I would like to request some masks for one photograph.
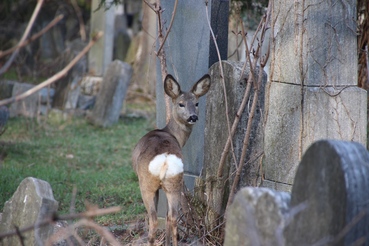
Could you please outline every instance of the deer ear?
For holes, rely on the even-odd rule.
[[[210,88],[210,84],[211,84],[210,80],[210,76],[207,74],[205,75],[195,83],[191,90],[191,91],[195,96],[200,97],[206,94]]]
[[[181,93],[181,89],[179,84],[178,83],[174,78],[172,75],[168,74],[165,79],[164,82],[164,87],[165,93],[173,99],[177,98]]]

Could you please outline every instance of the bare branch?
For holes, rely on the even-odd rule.
[[[37,3],[37,4],[33,13],[26,29],[20,41],[19,40],[19,44],[23,43],[26,39],[30,32],[30,31],[41,8],[44,0],[38,0]],[[7,71],[7,70],[10,66],[16,57],[19,51],[19,48],[17,48],[12,54],[8,61],[6,63],[0,70],[0,75]]]
[[[23,99],[29,96],[47,86],[53,83],[59,79],[65,76],[70,69],[83,57],[96,42],[96,41],[102,37],[103,33],[104,32],[98,32],[92,39],[89,43],[72,61],[62,70],[56,74],[45,81],[36,86],[29,90],[17,96],[11,98],[5,99],[0,101],[0,106],[6,105]]]
[[[77,228],[82,227],[87,227],[92,229],[100,235],[101,237],[106,239],[111,245],[116,246],[121,246],[121,245],[110,232],[93,221],[85,218],[82,218],[82,219],[78,221],[72,225],[67,228],[64,228],[61,232],[54,236],[48,239],[45,245],[53,245],[53,243],[57,240],[64,240],[68,238],[69,236],[75,236],[75,234],[71,235],[72,234],[69,232],[74,232]]]
[[[46,26],[40,31],[24,41],[25,42],[19,43],[15,46],[9,49],[4,51],[0,51],[0,58],[5,56],[8,55],[14,51],[23,47],[27,45],[35,40],[41,36],[54,26],[65,16],[62,15],[60,15],[55,18]]]
[[[178,0],[176,0],[174,4],[173,10],[169,26],[163,39],[161,42],[161,44],[157,52],[157,54],[159,54],[164,45],[169,34],[173,24],[175,15],[176,13],[178,2]]]
[[[260,87],[261,83],[262,83],[263,67],[266,63],[266,59],[262,62],[260,62],[259,76],[256,82],[253,78],[254,84],[254,95],[251,110],[249,114],[245,136],[243,141],[243,145],[241,155],[237,169],[236,175],[231,188],[226,209],[227,209],[232,202],[237,188],[242,170],[245,163],[245,159],[250,140],[251,129],[254,115],[256,111],[256,107],[257,105]],[[251,58],[248,47],[246,42],[246,50],[248,53],[247,57],[248,57],[250,64],[250,76],[254,77],[256,62],[260,59],[261,46],[260,42],[262,43],[265,33],[267,29],[267,25],[269,22],[271,11],[271,3],[269,2],[268,10],[266,17],[264,17],[262,21],[261,36],[257,49],[255,52],[254,64],[251,63]]]
[[[147,2],[147,0],[144,0],[146,4],[156,12],[158,20],[158,38],[160,46],[160,48],[156,54],[160,61],[161,69],[161,73],[163,82],[167,74],[167,67],[166,60],[165,49],[163,49],[164,43],[170,30],[170,29],[167,32],[166,36],[164,38],[163,33],[163,22],[161,14],[162,14],[160,3],[160,0],[156,0],[156,3],[153,5]],[[171,111],[170,97],[165,94],[164,93],[164,97],[166,108],[166,123],[168,123],[170,119]],[[172,18],[170,26],[170,28],[174,20],[174,16],[176,12],[177,0],[176,0],[174,8],[172,15]]]
[[[154,5],[150,3],[146,0],[144,0],[145,4],[147,4],[153,11],[157,13],[157,10],[156,10]]]
[[[89,209],[88,211],[80,213],[75,214],[71,214],[60,216],[56,215],[56,214],[36,224],[38,226],[32,225],[22,228],[16,228],[15,230],[3,233],[0,234],[0,239],[3,238],[15,235],[20,235],[25,232],[32,230],[36,228],[42,227],[59,220],[70,220],[84,218],[88,218],[88,219],[107,214],[119,212],[122,209],[119,207],[109,207],[111,208],[101,209]]]
[[[218,46],[217,41],[210,23],[208,9],[208,3],[209,2],[205,1],[206,8],[206,13],[207,21],[210,31],[213,41],[214,42],[218,57],[219,63],[220,72],[222,81],[224,96],[225,104],[226,118],[227,122],[227,126],[229,138],[231,138],[232,133],[230,125],[229,113],[228,102],[227,94],[226,90],[224,73],[223,68],[221,61],[221,58]],[[236,162],[236,158],[234,152],[233,142],[231,141],[230,140],[230,145],[232,150],[233,156],[234,161]],[[219,172],[220,168],[219,170],[218,168],[218,174]]]
[[[81,39],[83,42],[86,41],[86,30],[84,22],[82,17],[82,13],[76,1],[77,0],[71,0],[71,3],[76,13],[78,20],[80,28],[80,31]]]

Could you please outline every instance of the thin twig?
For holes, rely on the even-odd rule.
[[[233,137],[235,133],[239,122],[241,118],[241,115],[245,108],[248,101],[252,83],[251,82],[251,76],[249,76],[247,83],[246,89],[242,100],[239,108],[234,119],[231,130],[231,134],[228,136],[227,141],[223,150],[218,166],[217,177],[219,178],[223,176],[223,171],[228,152],[232,142]]]
[[[236,188],[238,184],[240,177],[241,172],[244,165],[243,165],[246,155],[249,143],[254,114],[255,114],[256,108],[258,102],[258,98],[259,90],[257,89],[258,90],[254,90],[254,96],[251,109],[248,120],[246,130],[245,136],[244,138],[242,151],[238,166],[236,167],[237,169],[236,175],[234,180],[233,181],[232,187],[229,195],[228,202],[226,208],[228,208],[232,202],[235,194]],[[260,70],[261,72],[262,74],[262,70]]]
[[[75,58],[62,70],[45,81],[36,86],[29,90],[17,96],[11,98],[5,99],[0,101],[0,106],[6,105],[23,99],[29,96],[47,86],[53,83],[59,79],[65,76],[72,67],[83,57],[96,42],[96,41],[102,37],[103,33],[104,32],[98,32],[91,40],[89,43]]]
[[[91,228],[96,232],[103,238],[107,240],[112,245],[116,246],[120,246],[121,245],[110,232],[93,221],[85,218],[82,218],[82,219],[71,225],[66,228],[64,228],[59,232],[48,239],[45,245],[50,246],[54,244],[54,243],[58,241],[65,240],[69,237],[72,236],[78,238],[79,238],[79,236],[73,232],[78,228],[82,227],[86,227]]]
[[[27,45],[35,40],[41,36],[45,33],[51,28],[57,24],[64,16],[62,15],[58,15],[57,17],[52,20],[49,24],[42,29],[42,30],[35,34],[31,37],[27,39],[23,42],[18,43],[17,45],[9,49],[4,51],[0,51],[0,58],[4,57],[4,56],[8,55],[13,52],[17,49],[19,49]]]
[[[145,4],[147,4],[155,13],[156,11],[155,6],[147,1],[148,0],[144,0]]]
[[[56,221],[70,220],[84,218],[92,218],[108,214],[115,213],[119,212],[122,209],[119,207],[109,207],[111,208],[101,209],[91,209],[85,212],[75,214],[71,214],[63,215],[59,216],[55,214],[53,216],[49,217],[38,223],[37,222],[37,227],[42,227],[47,225]],[[0,239],[11,236],[21,234],[28,231],[35,229],[35,225],[31,225],[23,228],[18,228],[12,231],[7,232],[3,233],[0,234]]]
[[[369,61],[368,57],[369,57],[368,49],[368,45],[365,45],[365,53],[366,69],[366,81],[367,85],[369,81]]]
[[[167,75],[167,67],[166,60],[165,49],[161,48],[163,47],[166,40],[167,35],[164,38],[163,33],[163,22],[161,14],[162,13],[160,4],[160,0],[156,0],[156,4],[151,4],[146,0],[143,1],[157,14],[158,22],[157,20],[158,26],[158,38],[161,50],[160,48],[156,54],[157,56],[160,61],[161,69],[161,73],[163,82],[165,81],[164,80]],[[169,122],[171,113],[170,98],[164,92],[164,99],[166,107],[166,123],[168,123]],[[170,28],[171,28],[174,18],[176,11],[177,0],[176,0],[174,8],[175,8],[172,14],[172,20],[171,18]],[[170,29],[166,32],[169,33]]]
[[[84,22],[82,17],[82,13],[78,5],[76,0],[71,0],[71,3],[76,13],[79,24],[80,30],[81,39],[84,43],[86,40],[86,30]]]
[[[245,44],[246,50],[246,56],[248,59],[245,63],[245,64],[242,70],[242,74],[243,74],[246,67],[246,64],[249,63],[250,65],[250,70],[247,82],[247,84],[245,92],[239,108],[236,114],[233,124],[232,123],[231,133],[228,137],[227,141],[224,148],[219,162],[218,167],[217,177],[222,177],[223,175],[223,171],[225,163],[230,146],[231,146],[233,137],[237,128],[239,122],[241,118],[242,113],[248,101],[251,89],[251,85],[254,84],[254,69],[255,64],[253,65],[251,61],[251,57],[250,50],[249,50],[246,38],[246,34],[244,28],[242,19],[240,17],[241,32],[244,44]],[[254,36],[253,40],[255,40],[256,32]],[[235,163],[237,163],[236,160]]]
[[[19,43],[20,44],[24,42],[28,36],[41,8],[44,0],[38,0],[37,4],[29,22],[23,35]],[[0,70],[0,75],[7,71],[10,66],[16,57],[19,51],[19,46],[12,54],[8,61],[5,64]]]
[[[225,78],[219,50],[218,46],[217,41],[210,23],[208,11],[208,1],[205,1],[206,8],[206,13],[207,21],[210,31],[216,49],[219,62],[219,64],[221,79],[223,87],[224,96],[225,104],[226,117],[228,134],[229,136],[230,137],[232,133],[231,130],[229,115],[228,100],[225,83]],[[232,155],[235,162],[237,161],[235,156],[233,143],[234,142],[230,141],[230,144],[232,152],[233,155]]]
[[[262,64],[260,61],[260,66],[258,82],[254,81],[254,96],[250,113],[247,125],[245,136],[243,142],[243,146],[238,166],[236,167],[237,169],[236,175],[231,188],[226,208],[227,209],[233,201],[234,196],[238,185],[241,173],[245,162],[244,161],[247,151],[250,140],[250,137],[253,119],[255,113],[258,100],[259,92],[262,81],[263,73],[263,69],[266,63],[264,60]],[[261,30],[261,37],[259,42],[262,42],[267,28],[267,24],[269,21],[271,10],[271,5],[269,2],[268,10],[266,15],[263,20],[263,24]],[[254,62],[255,66],[261,51],[261,44],[259,43],[257,49],[254,55],[255,57]],[[249,54],[250,70],[250,75],[253,76],[254,72],[254,67],[252,67],[250,55]],[[246,45],[246,50],[248,50],[247,43]]]
[[[157,52],[157,54],[159,54],[164,45],[169,34],[173,24],[175,15],[176,13],[178,2],[178,0],[176,0],[174,4],[173,10],[169,26],[167,31],[166,32],[166,33]]]

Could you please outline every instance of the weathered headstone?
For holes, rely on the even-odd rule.
[[[219,63],[215,63],[210,69],[210,73],[212,80],[212,84],[207,97],[205,118],[206,118],[204,137],[204,165],[202,175],[205,185],[199,185],[198,188],[205,187],[202,192],[207,194],[206,199],[211,212],[216,213],[212,216],[208,212],[209,220],[214,220],[224,213],[225,205],[223,201],[228,198],[223,194],[228,194],[230,189],[229,185],[233,180],[234,175],[230,177],[230,173],[234,173],[235,167],[238,163],[234,163],[230,149],[224,165],[221,176],[218,176],[218,171],[220,159],[229,135],[227,123],[225,99]],[[255,186],[260,161],[258,157],[263,151],[263,137],[262,113],[264,110],[264,99],[265,85],[267,77],[264,72],[258,99],[256,114],[254,115],[250,138],[250,142],[245,160],[248,164],[244,166],[240,182],[241,186]],[[242,101],[245,93],[250,72],[250,67],[243,68],[244,64],[240,62],[222,61],[222,65],[225,76],[229,121],[231,127]],[[237,160],[239,160],[242,152],[243,143],[245,135],[245,130],[249,117],[250,107],[245,107],[242,114],[238,116],[240,119],[233,142],[234,152]],[[254,89],[250,89],[249,97],[247,101],[247,105],[251,105],[254,97]],[[259,73],[258,67],[256,73]]]
[[[1,134],[5,131],[7,120],[8,122],[9,115],[9,111],[7,107],[5,106],[0,106],[0,135],[3,135]]]
[[[0,82],[0,100],[6,99],[11,97],[12,95],[13,87],[16,82],[11,80],[5,80],[1,79]]]
[[[83,58],[78,61],[71,71],[69,71],[67,75],[59,80],[56,84],[56,91],[53,106],[62,110],[67,109],[72,109],[76,108],[80,91],[80,82],[87,70],[87,59],[85,55]],[[64,53],[65,58],[63,62],[67,64],[84,48],[84,43],[79,40],[74,40],[69,47]]]
[[[248,187],[240,190],[235,197],[233,202],[228,211],[227,217],[225,241],[224,245],[227,246],[240,245],[244,246],[267,245],[284,245],[283,231],[286,218],[285,214],[289,212],[290,193],[284,192],[279,192],[266,188],[260,188]]]
[[[123,103],[132,74],[132,69],[130,65],[115,59],[108,67],[106,72],[99,92],[96,98],[96,102],[94,107],[92,111],[91,119],[94,124],[99,126],[106,127],[110,126],[118,121]]]
[[[15,117],[20,115],[28,117],[35,117],[37,114],[39,102],[39,97],[38,93],[34,93],[23,100],[12,103],[9,109],[10,113],[10,117]],[[13,91],[12,96],[14,97],[25,92],[34,87],[35,86],[30,84],[24,83],[15,83],[13,87]]]
[[[114,36],[114,40],[113,55],[112,59],[114,60],[116,59],[124,61],[130,44],[131,42],[131,37],[128,32],[127,19],[127,15],[125,12],[125,8],[123,11],[123,5],[119,5],[116,10],[116,14],[114,20],[115,25]]]
[[[211,42],[210,30],[207,19],[206,8],[204,1],[192,0],[178,1],[178,4],[173,24],[164,47],[167,58],[167,69],[168,73],[173,74],[180,84],[182,89],[188,91],[194,82],[201,78],[204,74],[208,73],[209,67],[219,59],[214,55],[215,49],[211,49]],[[204,132],[205,122],[205,115],[206,95],[199,100],[199,121],[195,124],[191,135],[183,149],[185,174],[184,179],[187,187],[192,191],[195,183],[195,177],[200,175],[203,164]],[[211,0],[208,7],[209,17],[213,28],[217,27],[215,34],[217,38],[220,49],[221,59],[227,59],[227,47],[228,21],[223,22],[228,19],[229,1]],[[166,125],[166,116],[164,99],[163,80],[161,73],[159,62],[157,64],[156,102],[157,114],[157,126],[160,128]],[[173,10],[174,3],[170,1],[161,1],[163,11],[162,16],[164,23],[164,30],[168,30]],[[159,203],[163,202],[163,205],[159,205],[158,216],[165,216],[166,213],[164,195],[160,193]]]
[[[33,225],[36,225],[34,230],[28,232],[22,233],[22,237],[24,240],[24,245],[35,246],[43,245],[46,239],[50,236],[53,231],[53,226],[52,224],[41,227],[37,227],[37,224],[52,215],[58,209],[58,202],[54,199],[52,190],[49,184],[45,181],[30,177],[23,180],[10,200],[5,203],[1,221],[0,222],[0,232],[14,231],[15,227],[21,228]],[[22,245],[17,234],[13,236],[5,238],[0,242],[0,246],[6,246],[10,245],[15,246]]]
[[[333,139],[359,142],[366,145],[367,111],[367,92],[357,87],[357,60],[356,1],[344,2],[305,0],[306,1],[278,0],[273,2],[273,12],[271,22],[273,26],[271,56],[270,93],[266,102],[268,114],[265,129],[265,152],[264,165],[265,177],[264,186],[280,190],[290,190],[295,174],[297,166],[303,154],[312,142],[322,139]]]
[[[314,143],[305,153],[297,170],[292,190],[291,199],[291,207],[296,206],[304,202],[307,204],[307,208],[296,214],[287,228],[286,233],[286,239],[287,245],[356,245],[353,243],[361,241],[361,245],[369,245],[369,153],[360,143],[329,140],[323,140]]]
[[[88,70],[90,75],[97,76],[103,76],[105,73],[108,66],[112,61],[113,54],[114,38],[114,27],[115,11],[115,7],[113,6],[107,9],[102,4],[100,7],[100,0],[93,0],[91,8],[91,24],[90,33],[93,37],[98,31],[103,31],[103,37],[97,41],[95,45],[91,48],[88,54]],[[105,2],[109,6],[110,2]]]
[[[95,96],[99,93],[98,92],[100,89],[102,81],[102,77],[90,76],[84,76],[81,82],[81,93],[87,95],[91,96]]]

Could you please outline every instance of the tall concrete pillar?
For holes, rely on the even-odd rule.
[[[183,90],[190,90],[193,84],[205,74],[207,73],[210,66],[218,60],[215,47],[212,41],[206,15],[206,9],[204,1],[192,0],[178,1],[175,18],[167,40],[164,47],[166,55],[167,71],[177,79]],[[190,191],[193,187],[195,177],[201,174],[203,163],[203,159],[206,96],[200,98],[199,107],[199,120],[195,125],[189,139],[183,149],[185,172],[185,182]],[[211,0],[208,7],[209,19],[217,40],[222,59],[227,59],[228,17],[229,1]],[[165,113],[164,93],[160,67],[160,63],[157,61],[157,83],[156,88],[157,102],[157,125],[160,129],[165,126],[166,112]],[[174,5],[174,1],[161,1],[163,12],[164,27],[167,31],[172,14]],[[159,206],[159,215],[165,215],[165,206]]]
[[[115,7],[113,6],[106,10],[103,5],[99,10],[96,11],[100,3],[100,0],[92,0],[91,15],[91,21],[90,36],[92,36],[99,31],[103,31],[104,33],[103,37],[91,48],[88,54],[88,70],[90,75],[95,76],[103,76],[105,71],[107,67],[112,61],[113,55],[114,33]]]
[[[265,135],[265,154],[264,165],[265,177],[264,186],[276,189],[289,191],[294,180],[296,168],[305,150],[315,141],[322,139],[336,139],[352,141],[356,141],[366,146],[367,98],[365,91],[357,87],[357,48],[356,17],[356,1],[285,0],[276,0],[273,7],[272,20],[272,56],[270,74],[269,94],[267,98],[267,117]]]

